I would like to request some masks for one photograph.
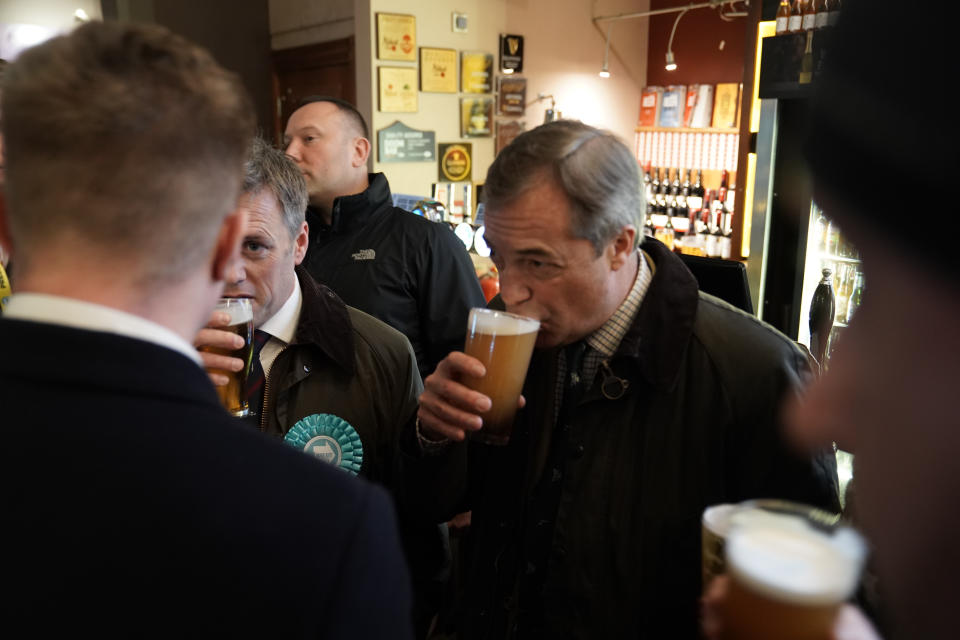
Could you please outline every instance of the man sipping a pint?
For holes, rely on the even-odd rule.
[[[574,121],[556,121],[522,134],[495,158],[485,181],[486,239],[501,275],[501,300],[507,311],[537,319],[541,326],[524,388],[525,407],[519,412],[506,447],[467,441],[466,436],[484,427],[481,414],[490,408],[491,399],[460,384],[464,377],[489,375],[479,361],[459,352],[451,353],[425,381],[417,428],[403,443],[435,470],[422,476],[424,502],[441,518],[472,508],[471,549],[461,630],[464,638],[545,637],[604,638],[696,638],[701,576],[700,518],[705,506],[760,497],[792,499],[838,511],[836,468],[831,453],[809,457],[794,455],[781,440],[777,408],[784,396],[795,392],[809,374],[807,360],[793,342],[770,327],[699,290],[695,278],[665,246],[649,237],[640,245],[644,214],[636,160],[628,147],[611,134]]]
[[[247,390],[251,415],[244,419],[254,428],[274,436],[349,473],[375,481],[398,494],[399,438],[403,427],[412,428],[422,385],[412,348],[404,335],[366,313],[345,305],[333,291],[315,281],[300,265],[309,244],[305,212],[308,192],[302,174],[285,154],[257,138],[246,163],[240,207],[247,212],[247,229],[241,244],[241,266],[227,284],[223,295],[252,299],[256,350]],[[409,563],[416,577],[435,574],[443,560],[443,539],[437,525],[414,520],[400,507],[401,528]],[[241,337],[209,326],[199,332],[194,345],[229,349],[243,346]],[[200,352],[209,370],[240,371],[245,364],[241,359]],[[215,384],[226,384],[225,376],[213,371],[209,372]]]

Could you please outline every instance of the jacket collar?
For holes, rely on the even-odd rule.
[[[651,283],[632,325],[621,343],[615,358],[624,357],[636,359],[642,375],[648,383],[659,389],[669,390],[677,383],[683,361],[682,357],[691,337],[699,299],[697,281],[679,258],[657,240],[647,238],[640,247],[654,262],[655,271]]]
[[[368,174],[369,187],[360,193],[336,198],[334,202],[330,225],[320,225],[335,233],[343,233],[364,226],[371,217],[393,202],[388,182],[383,173]],[[308,208],[308,212],[313,214],[312,218],[316,221],[322,220],[318,213]]]
[[[355,372],[353,331],[346,305],[331,289],[317,282],[299,265],[296,269],[303,297],[300,316],[293,344],[312,344],[321,350],[346,372],[351,375]]]

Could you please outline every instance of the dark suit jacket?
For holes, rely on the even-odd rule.
[[[0,318],[0,496],[0,585],[0,628],[17,628],[35,637],[109,637],[406,638],[411,636],[409,580],[398,542],[392,505],[383,491],[244,426],[224,413],[204,372],[180,353],[150,343],[109,334]]]

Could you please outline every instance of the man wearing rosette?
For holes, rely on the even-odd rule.
[[[224,296],[251,298],[258,347],[248,386],[248,401],[253,415],[245,419],[254,428],[274,436],[353,475],[358,475],[394,490],[398,487],[398,440],[403,429],[413,427],[422,385],[413,351],[405,336],[381,321],[344,303],[330,288],[318,283],[301,267],[309,242],[305,211],[307,200],[306,182],[294,163],[283,153],[257,138],[246,163],[241,206],[247,213],[247,229],[241,245],[241,266],[225,288]],[[415,580],[424,575],[427,584],[445,563],[444,540],[437,524],[411,522],[400,504],[401,533]],[[238,336],[211,326],[200,331],[194,344],[233,349]],[[243,360],[202,352],[207,369],[241,370]],[[227,380],[210,370],[214,384],[224,384]],[[430,615],[419,616],[424,633]]]

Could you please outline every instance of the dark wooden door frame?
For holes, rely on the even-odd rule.
[[[306,71],[333,66],[349,65],[350,71],[344,85],[344,95],[338,96],[354,104],[356,103],[355,55],[355,41],[353,35],[343,39],[279,50],[272,52],[272,80],[274,135],[275,141],[281,141],[285,126],[284,115],[284,103],[286,96],[282,93],[280,83],[280,74],[289,71]],[[290,105],[291,110],[295,107]]]

